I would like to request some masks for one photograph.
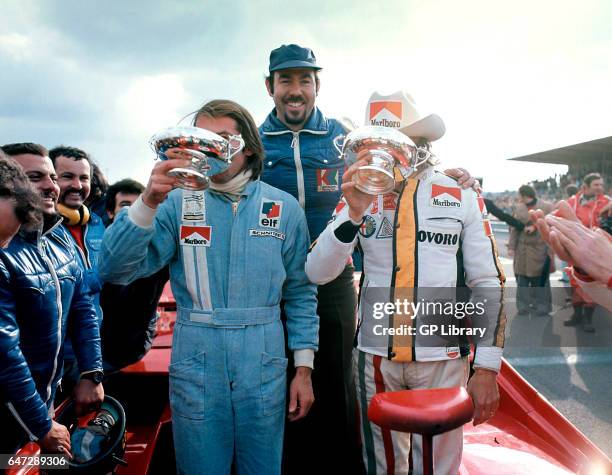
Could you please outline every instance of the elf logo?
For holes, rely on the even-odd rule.
[[[461,207],[461,190],[457,187],[450,187],[434,184],[432,184],[430,205],[437,207],[454,207],[458,208]]]
[[[189,226],[181,225],[180,230],[180,244],[184,246],[192,246],[190,247],[201,246],[210,247],[211,244],[212,226]]]
[[[370,110],[368,119],[371,126],[380,126],[397,128],[401,127],[402,107],[402,102],[396,101],[379,101],[370,103]]]
[[[457,244],[458,240],[458,234],[448,233],[439,233],[428,231],[419,230],[417,237],[419,242],[423,242],[434,243],[440,245],[453,246]]]
[[[261,208],[259,216],[259,225],[264,227],[268,227],[278,229],[280,225],[280,222],[282,214],[282,201],[275,201],[263,199],[261,204]]]

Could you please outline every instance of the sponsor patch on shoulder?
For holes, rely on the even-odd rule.
[[[458,187],[445,186],[436,184],[432,184],[431,193],[431,198],[430,202],[431,206],[447,208],[460,208],[462,203],[461,189]]]
[[[211,247],[212,227],[210,226],[192,226],[180,225],[180,244],[184,246],[192,246],[190,247],[200,246]]]
[[[280,225],[282,214],[282,201],[265,199],[262,199],[259,217],[259,226],[277,229],[281,226]]]
[[[203,192],[193,191],[194,192],[184,191],[182,198],[182,220],[187,221],[205,221],[204,202],[204,196]]]
[[[250,229],[250,236],[261,237],[273,237],[281,240],[285,240],[285,234],[277,231],[268,230]]]

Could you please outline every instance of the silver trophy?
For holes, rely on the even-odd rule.
[[[202,190],[208,188],[211,177],[224,172],[228,169],[234,156],[244,148],[244,141],[240,135],[233,135],[226,139],[208,130],[196,127],[185,126],[187,127],[172,127],[159,132],[150,139],[150,144],[160,160],[167,160],[166,152],[170,149],[177,148],[187,153],[191,158],[191,166],[184,168],[175,168],[169,171],[167,175],[179,178],[181,188],[191,190]]]
[[[370,163],[359,168],[352,178],[359,190],[368,194],[375,195],[388,193],[395,188],[395,181],[394,170],[396,166],[404,178],[411,176],[419,165],[418,158],[421,154],[412,140],[404,134],[393,128],[378,126],[364,126],[354,130],[347,135],[337,137],[334,143],[348,167],[357,161],[357,154],[363,150],[369,150],[371,157]]]

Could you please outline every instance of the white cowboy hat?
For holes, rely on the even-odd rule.
[[[415,102],[410,95],[401,91],[388,95],[382,95],[375,91],[371,96],[366,107],[366,116],[365,125],[374,125],[392,127],[397,128],[401,132],[413,139],[418,138],[423,138],[430,142],[437,140],[443,136],[445,132],[445,126],[443,120],[436,114],[431,114],[422,118],[416,108]]]

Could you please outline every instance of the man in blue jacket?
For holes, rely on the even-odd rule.
[[[341,195],[340,189],[344,163],[333,143],[335,138],[347,132],[337,120],[325,117],[315,104],[320,85],[315,55],[311,49],[292,44],[281,46],[270,53],[269,76],[266,80],[266,86],[275,106],[259,129],[266,155],[262,180],[289,193],[295,197],[305,212],[311,239],[315,240],[326,226]],[[353,281],[353,265],[349,260],[344,270],[334,281],[318,287],[318,313],[320,317],[319,349],[315,358],[313,377],[315,403],[309,417],[287,428],[284,457],[284,471],[290,474],[302,469],[316,470],[320,460],[341,459],[348,473],[359,473],[360,455],[357,444],[356,403],[355,388],[352,370],[351,354],[356,326],[356,296]],[[304,459],[302,450],[306,445],[318,456]]]
[[[99,277],[97,267],[97,261],[101,243],[105,228],[101,218],[96,214],[90,211],[84,203],[91,193],[92,163],[88,154],[84,151],[75,147],[59,146],[49,150],[49,156],[57,174],[57,182],[60,189],[57,207],[58,212],[63,218],[63,224],[72,239],[84,270],[88,286],[94,301],[99,328],[101,327],[103,314],[100,304],[100,292],[102,288],[102,283]],[[70,394],[78,379],[79,370],[72,347],[71,340],[67,339],[65,346],[65,355],[63,385],[66,393]]]
[[[69,235],[61,225],[61,220],[55,212],[55,205],[59,191],[54,170],[45,148],[36,144],[8,144],[1,149],[21,165],[30,181],[42,198],[44,224],[41,229],[30,231],[21,230],[13,239],[7,248],[0,251],[0,401],[0,453],[12,453],[26,440],[37,441],[47,452],[70,453],[70,437],[66,428],[51,419],[54,396],[62,373],[64,335],[70,334],[75,342],[75,353],[82,371],[81,380],[75,391],[78,412],[87,410],[103,401],[104,393],[101,383],[102,367],[99,331],[93,304]]]
[[[211,187],[205,191],[173,190],[178,180],[166,174],[172,169],[191,165],[178,150],[167,151],[171,158],[156,165],[144,192],[128,210],[122,210],[104,236],[99,269],[105,281],[122,284],[150,275],[169,265],[172,289],[177,302],[177,313],[169,371],[173,434],[179,473],[219,474],[230,473],[233,464],[237,473],[280,473],[285,408],[287,360],[279,306],[282,296],[287,319],[288,345],[294,356],[296,375],[290,384],[288,417],[290,421],[303,418],[308,412],[313,400],[310,374],[317,343],[316,287],[308,281],[304,269],[309,240],[306,221],[297,201],[286,193],[258,180],[262,168],[263,148],[252,118],[244,108],[232,101],[218,100],[207,103],[196,113],[194,125],[227,138],[241,135],[246,147],[233,157],[229,169],[211,178]]]

